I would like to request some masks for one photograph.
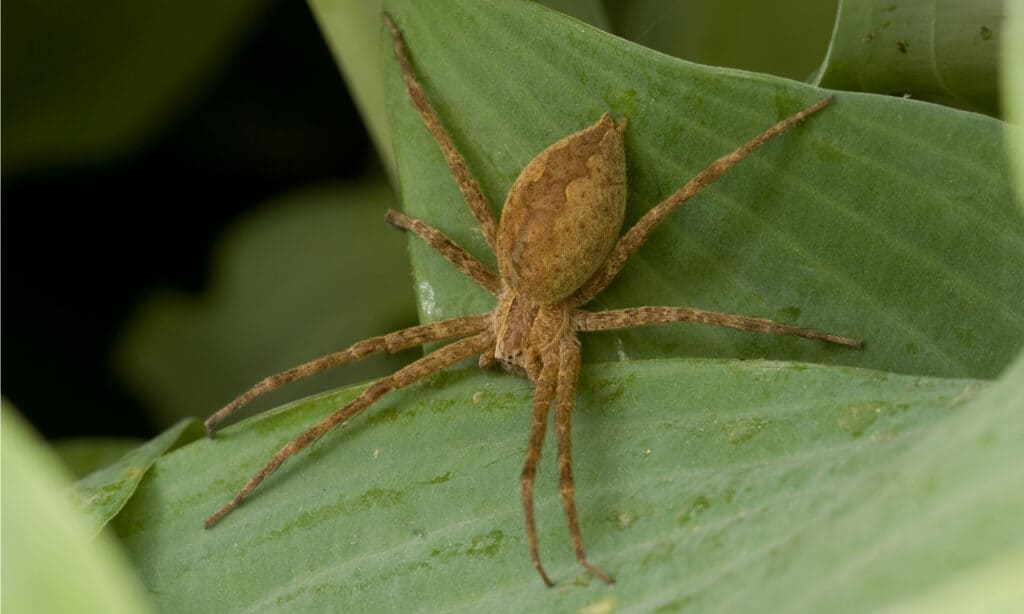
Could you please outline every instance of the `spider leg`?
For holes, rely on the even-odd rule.
[[[666,199],[651,209],[631,228],[621,236],[605,262],[595,275],[575,293],[574,302],[576,306],[584,305],[602,292],[618,274],[628,259],[645,241],[651,231],[682,203],[723,175],[726,171],[765,143],[799,122],[833,102],[833,97],[828,97],[784,119],[730,153],[718,159]]]
[[[334,412],[288,443],[272,457],[270,461],[241,488],[229,503],[225,505],[208,518],[205,523],[206,528],[212,527],[224,516],[238,506],[252,490],[286,460],[303,449],[340,424],[354,416],[389,391],[407,386],[420,379],[480,352],[494,344],[493,334],[489,330],[461,340],[444,347],[377,381],[351,402]]]
[[[580,349],[578,340],[574,332],[569,332],[562,340],[559,356],[559,365],[555,403],[555,423],[557,443],[557,456],[561,499],[568,522],[569,531],[578,563],[607,584],[615,583],[613,579],[588,561],[584,552],[581,533],[579,528],[574,497],[574,483],[572,471],[571,448],[571,420],[580,365]]]
[[[342,351],[319,358],[266,378],[247,390],[206,420],[204,426],[209,437],[213,438],[215,426],[235,411],[260,396],[285,385],[343,364],[357,361],[369,355],[385,351],[392,353],[435,341],[478,333],[487,327],[490,314],[457,318],[407,328],[385,335],[362,340]]]
[[[401,229],[409,230],[421,238],[431,247],[437,251],[464,274],[493,295],[497,295],[500,291],[501,283],[495,274],[489,270],[477,259],[455,243],[440,231],[427,223],[394,210],[389,209],[386,215],[386,221]]]
[[[395,54],[400,66],[404,83],[409,96],[431,134],[441,150],[452,174],[485,239],[493,251],[496,245],[496,225],[492,210],[475,179],[469,173],[462,155],[454,145],[414,75],[401,32],[387,13],[383,13],[382,17],[389,29],[393,43]]]
[[[695,308],[645,306],[632,308],[594,312],[576,311],[573,317],[576,329],[582,331],[602,331],[673,322],[689,322],[727,327],[747,331],[796,336],[854,347],[862,347],[863,341],[844,337],[813,329],[792,326],[766,319],[700,310]]]
[[[528,446],[521,475],[521,485],[528,545],[532,563],[546,585],[550,587],[555,586],[545,572],[540,562],[534,514],[533,497],[535,475],[545,435],[548,411],[555,393],[558,365],[552,360],[544,365],[535,383],[535,389],[533,409]]]

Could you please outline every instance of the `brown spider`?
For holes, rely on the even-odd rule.
[[[622,137],[626,120],[613,121],[607,112],[596,123],[549,146],[526,166],[510,190],[498,225],[488,203],[414,77],[401,33],[391,19],[385,15],[408,94],[440,149],[488,244],[497,255],[499,276],[432,226],[393,210],[385,218],[395,226],[413,232],[498,300],[495,308],[487,313],[426,324],[357,342],[349,348],[264,379],[206,420],[205,427],[212,438],[214,426],[251,399],[285,384],[377,352],[394,352],[435,341],[462,338],[373,383],[358,397],[285,445],[229,502],[206,521],[207,529],[236,507],[263,480],[290,457],[363,410],[387,392],[402,387],[476,354],[483,368],[498,363],[508,371],[527,377],[535,386],[532,420],[521,480],[527,538],[532,562],[547,586],[553,585],[540,563],[533,510],[533,485],[551,405],[554,401],[560,493],[578,563],[608,584],[612,578],[587,561],[576,514],[571,458],[571,417],[580,365],[579,331],[601,331],[672,322],[695,322],[745,330],[797,336],[856,347],[861,341],[763,319],[680,307],[640,307],[594,312],[579,309],[605,289],[651,232],[672,211],[758,147],[833,101],[828,97],[783,120],[714,163],[652,209],[620,238],[626,200],[625,158]]]

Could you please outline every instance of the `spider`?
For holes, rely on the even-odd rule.
[[[560,494],[578,564],[609,585],[613,578],[587,560],[577,517],[571,459],[571,418],[580,366],[579,332],[602,331],[673,322],[694,322],[757,332],[797,336],[859,348],[862,341],[764,319],[681,307],[649,306],[593,312],[580,309],[606,288],[655,227],[677,207],[760,146],[833,101],[828,97],[781,121],[712,164],[648,212],[620,237],[626,202],[625,156],[622,136],[627,121],[614,121],[607,112],[593,124],[551,145],[529,162],[512,186],[497,224],[490,206],[415,77],[401,32],[392,19],[384,15],[408,96],[443,153],[448,166],[485,239],[497,257],[498,275],[428,223],[390,209],[385,220],[420,237],[463,273],[496,298],[496,307],[490,312],[420,325],[360,341],[348,348],[266,378],[204,421],[211,438],[216,424],[259,395],[299,379],[383,351],[394,352],[438,341],[460,338],[372,384],[356,398],[286,444],[228,502],[204,523],[208,529],[236,507],[269,475],[288,459],[392,390],[402,388],[462,360],[478,355],[481,368],[499,364],[506,370],[530,379],[535,388],[529,439],[520,479],[530,560],[546,585],[554,586],[540,562],[533,507],[534,481],[552,402],[554,409]]]

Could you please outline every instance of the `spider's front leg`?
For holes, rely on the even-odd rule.
[[[236,411],[260,396],[286,385],[347,363],[355,362],[375,353],[387,352],[392,353],[437,341],[478,333],[489,327],[490,313],[476,316],[462,317],[411,327],[380,336],[362,340],[343,350],[308,362],[265,378],[227,404],[204,421],[204,426],[208,436],[213,439],[216,426]]]
[[[477,183],[468,170],[464,158],[452,141],[415,76],[402,34],[388,13],[383,13],[382,17],[390,32],[395,54],[398,61],[409,98],[420,115],[426,127],[438,145],[455,180],[488,245],[494,250],[496,243],[497,226],[490,206]]]
[[[626,232],[620,237],[600,269],[581,287],[575,291],[575,307],[585,305],[603,291],[619,273],[629,258],[646,240],[649,235],[669,214],[694,195],[718,179],[732,167],[772,139],[782,134],[808,117],[833,103],[835,97],[829,96],[785,118],[731,152],[716,160],[671,195],[648,211]]]
[[[391,375],[377,381],[351,402],[337,410],[297,437],[290,441],[259,471],[238,491],[231,501],[218,510],[206,520],[205,525],[208,529],[234,509],[267,477],[289,458],[370,405],[387,392],[407,386],[431,374],[484,351],[493,351],[494,335],[488,330],[446,346],[410,364]]]

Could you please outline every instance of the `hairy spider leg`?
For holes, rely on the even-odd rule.
[[[592,300],[606,288],[622,269],[628,259],[646,240],[651,231],[681,204],[719,178],[730,168],[767,142],[814,113],[833,103],[834,97],[828,97],[782,120],[730,153],[719,158],[667,198],[644,214],[628,231],[621,236],[605,262],[594,276],[574,293],[574,305],[581,306]]]
[[[574,331],[568,331],[561,339],[559,351],[559,367],[555,403],[555,421],[560,494],[577,562],[595,576],[609,585],[615,581],[607,574],[589,562],[584,552],[581,532],[578,524],[571,454],[571,422],[580,367],[581,358],[579,341]]]
[[[649,325],[678,322],[686,322],[722,326],[746,331],[795,336],[854,347],[862,347],[862,341],[832,334],[815,329],[792,326],[761,318],[707,311],[693,308],[645,306],[639,307],[593,312],[577,311],[574,315],[574,323],[578,331],[605,331]]]
[[[243,502],[247,495],[289,458],[336,427],[360,412],[389,391],[407,386],[414,382],[493,346],[494,338],[492,332],[486,331],[448,345],[375,382],[355,399],[334,412],[300,435],[290,441],[238,491],[231,501],[218,510],[206,520],[205,525],[208,529]]]
[[[464,274],[493,295],[498,295],[501,288],[501,283],[497,276],[463,248],[455,243],[440,231],[427,223],[394,210],[389,209],[386,215],[386,221],[399,228],[411,231],[422,239],[431,247],[437,251]]]
[[[440,148],[452,174],[491,250],[495,251],[497,227],[491,207],[476,181],[469,172],[462,154],[454,145],[418,82],[415,79],[402,34],[388,14],[384,13],[382,17],[388,28],[392,39],[395,53],[401,68],[402,77],[409,96],[427,128]]]
[[[533,408],[528,445],[520,480],[525,517],[525,525],[529,550],[532,563],[546,585],[550,587],[555,586],[545,572],[540,561],[533,502],[535,476],[544,440],[546,430],[548,413],[556,392],[558,361],[549,359],[544,362],[539,375],[534,383],[535,387]]]
[[[285,385],[347,363],[355,362],[373,354],[386,351],[392,353],[422,345],[430,342],[465,336],[480,332],[489,326],[489,314],[456,318],[412,327],[357,342],[347,349],[316,359],[263,379],[212,415],[203,423],[208,436],[213,439],[216,425],[240,408],[260,396]]]

